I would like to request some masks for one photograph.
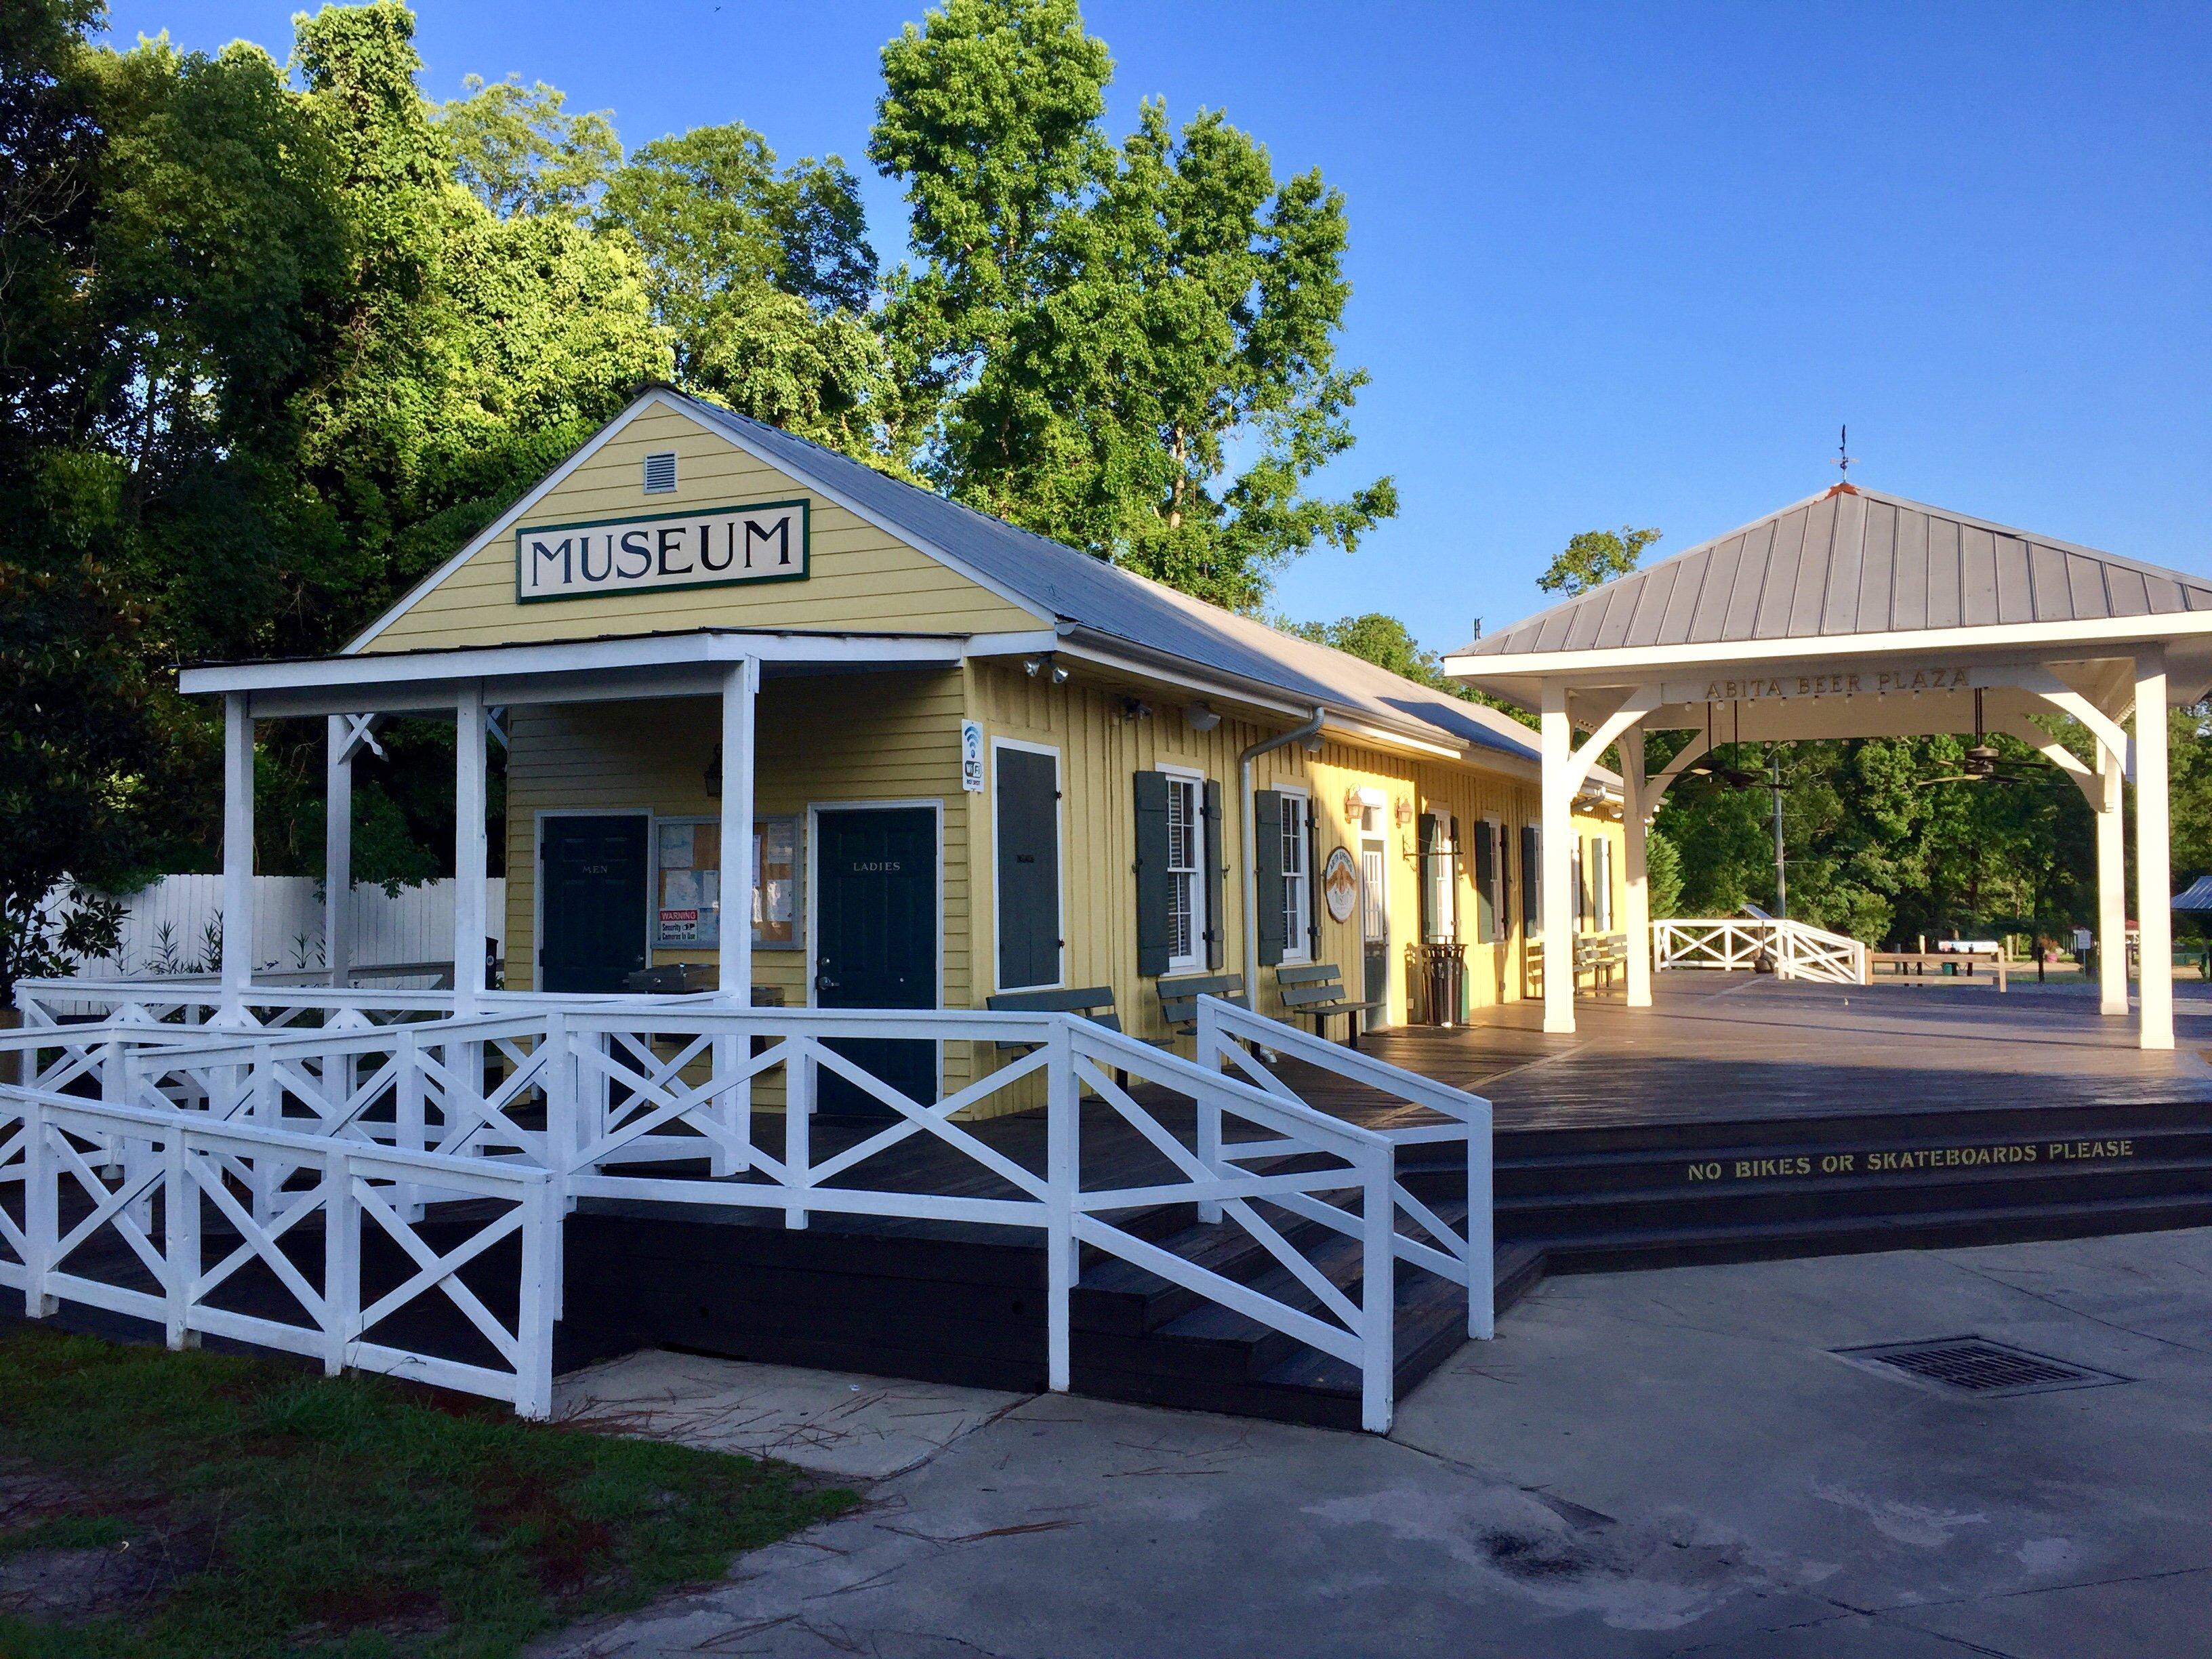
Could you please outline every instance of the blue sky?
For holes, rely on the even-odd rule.
[[[1142,94],[1165,94],[1174,117],[1215,106],[1269,145],[1280,173],[1318,166],[1349,198],[1352,299],[1341,355],[1371,371],[1343,483],[1395,474],[1403,510],[1355,555],[1314,554],[1284,574],[1279,608],[1302,618],[1387,609],[1439,649],[1537,607],[1534,577],[1572,532],[1631,522],[1664,529],[1658,554],[1681,549],[1832,482],[1838,425],[1849,422],[1857,481],[2196,573],[2212,573],[2212,9],[2199,5],[1454,6],[1091,3],[1085,14],[1118,64],[1110,117],[1119,135]],[[878,252],[901,246],[900,199],[864,162],[882,46],[921,0],[633,0],[621,6],[429,0],[418,7],[427,92],[451,96],[466,72],[551,81],[582,107],[609,109],[631,145],[696,124],[744,118],[787,157],[837,150],[864,175]],[[288,51],[291,6],[259,0],[118,0],[114,39],[167,28],[181,46],[209,48],[240,35]]]

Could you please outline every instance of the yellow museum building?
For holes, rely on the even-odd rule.
[[[1088,992],[1139,1036],[1173,1036],[1159,985],[1237,975],[1261,1013],[1285,1014],[1283,969],[1332,965],[1371,1025],[1448,1019],[1540,988],[1537,734],[1507,717],[1180,593],[727,410],[654,386],[333,659],[192,670],[188,689],[227,694],[234,772],[256,719],[325,714],[331,726],[331,890],[343,890],[350,755],[379,716],[451,713],[460,721],[460,886],[485,866],[470,807],[483,799],[484,730],[507,744],[505,989],[585,994],[620,992],[653,967],[669,988],[702,992],[740,979],[792,1006],[957,1009],[1018,994]],[[1572,916],[1589,962],[1621,927],[1618,781],[1602,773],[1577,805]],[[751,864],[750,929],[726,927],[723,872]],[[951,1086],[970,1062],[948,1053],[922,1086]],[[1464,947],[1455,978],[1435,972],[1436,945]],[[455,988],[464,1001],[485,989],[463,959]]]

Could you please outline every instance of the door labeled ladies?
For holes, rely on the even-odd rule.
[[[547,815],[540,820],[541,928],[537,989],[550,993],[611,994],[623,992],[625,978],[647,965],[647,816],[640,813]]]
[[[939,916],[938,817],[933,807],[817,808],[816,821],[813,989],[815,1005],[822,1008],[927,1009],[938,1006]],[[848,1039],[830,1045],[857,1066],[925,1105],[936,1100],[938,1083],[937,1043],[927,1040]],[[816,1109],[830,1115],[890,1116],[890,1108],[826,1067],[820,1073]]]

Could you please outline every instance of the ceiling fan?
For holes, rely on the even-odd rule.
[[[2027,784],[2037,781],[2033,772],[2007,766],[1999,750],[1986,740],[1984,727],[1982,689],[1974,689],[1975,724],[1974,743],[1965,750],[1960,773],[1917,780],[1914,787],[1925,787],[1942,784],[1994,782],[2012,785]]]
[[[1770,787],[1770,781],[1765,775],[1722,763],[1714,738],[1712,705],[1708,702],[1706,744],[1704,754],[1684,769],[1684,775],[1699,777],[1720,787],[1732,791]],[[1741,746],[1741,704],[1735,706],[1737,739],[1732,749]]]

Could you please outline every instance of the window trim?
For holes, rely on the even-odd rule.
[[[1189,787],[1191,806],[1189,822],[1193,839],[1194,861],[1187,872],[1169,865],[1170,916],[1172,913],[1174,882],[1187,876],[1189,881],[1190,952],[1178,956],[1170,945],[1166,975],[1200,974],[1208,970],[1205,933],[1207,926],[1204,808],[1206,774],[1196,769],[1163,763],[1155,764],[1154,770],[1170,778],[1170,848],[1172,860],[1173,787],[1176,781]]]
[[[1301,867],[1298,876],[1299,895],[1296,927],[1291,927],[1291,915],[1287,904],[1285,916],[1286,933],[1280,963],[1289,965],[1308,965],[1313,961],[1314,872],[1307,868],[1313,825],[1311,794],[1304,787],[1279,785],[1272,786],[1285,800],[1298,802],[1299,818],[1297,836],[1291,836],[1286,827],[1282,832],[1285,855],[1295,841]],[[1286,866],[1285,872],[1286,882],[1290,877]]]
[[[999,992],[1064,989],[1068,988],[1066,931],[1068,860],[1066,855],[1065,762],[1059,746],[994,735],[988,741],[988,814],[990,823],[992,886],[991,967],[992,981]],[[1054,761],[1054,830],[1058,870],[1054,898],[1056,972],[1050,981],[1012,987],[997,980],[1000,966],[1000,934],[1002,913],[999,835],[998,753],[1002,748],[1051,756]]]

